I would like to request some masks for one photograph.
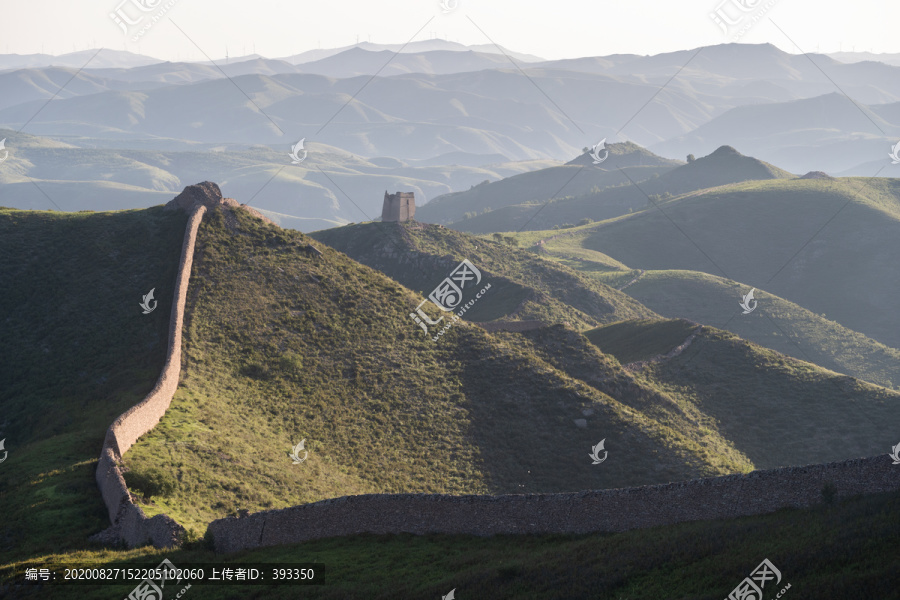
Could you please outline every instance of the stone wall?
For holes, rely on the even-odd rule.
[[[485,535],[517,533],[563,533],[616,532],[688,521],[726,518],[767,513],[786,507],[803,507],[821,502],[823,485],[833,483],[838,498],[861,494],[900,490],[900,466],[894,466],[887,455],[827,464],[784,468],[659,485],[575,493],[489,496],[460,496],[413,494],[348,496],[294,507],[213,521],[208,528],[217,552],[233,552],[256,547],[289,544],[327,537],[361,534],[435,533]]]
[[[134,502],[125,484],[119,464],[123,455],[139,437],[154,427],[166,412],[177,388],[180,373],[182,326],[197,232],[207,207],[199,202],[183,206],[174,204],[190,212],[190,216],[185,232],[170,321],[166,363],[155,387],[142,401],[118,417],[108,429],[101,452],[96,478],[113,527],[93,538],[99,541],[122,541],[129,547],[139,546],[149,541],[156,547],[169,547],[179,544],[184,529],[167,515],[158,515],[148,519]]]

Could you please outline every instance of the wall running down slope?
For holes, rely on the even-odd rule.
[[[145,433],[156,425],[168,409],[178,385],[181,363],[182,326],[197,232],[207,207],[196,203],[191,209],[184,237],[170,321],[166,363],[155,387],[142,401],[118,417],[108,429],[96,473],[96,478],[113,526],[95,538],[104,541],[122,540],[128,547],[139,546],[149,541],[157,548],[176,546],[185,530],[167,515],[161,514],[148,519],[139,507],[135,505],[125,483],[119,464],[125,452]]]
[[[900,490],[900,466],[895,466],[887,455],[834,463],[784,468],[658,485],[574,493],[490,496],[486,495],[451,496],[447,495],[405,494],[351,496],[213,521],[208,528],[217,552],[233,552],[258,547],[297,543],[320,538],[360,534],[435,533],[480,535],[538,533],[565,533],[616,532],[696,520],[706,520],[769,513],[782,508],[809,506],[823,501],[822,488],[827,483],[834,485],[836,499],[861,494]]]

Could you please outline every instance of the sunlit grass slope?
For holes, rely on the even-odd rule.
[[[420,297],[379,273],[323,245],[324,256],[317,259],[301,250],[310,238],[261,223],[239,212],[239,229],[231,232],[215,211],[201,225],[185,330],[183,379],[169,413],[126,454],[127,476],[151,513],[163,511],[201,534],[207,522],[240,509],[257,510],[294,505],[342,495],[375,492],[497,493],[523,491],[566,491],[635,485],[752,469],[752,465],[722,439],[715,442],[724,452],[710,452],[699,442],[707,434],[684,423],[668,423],[669,415],[646,400],[656,391],[618,393],[614,382],[627,377],[614,360],[601,354],[580,335],[560,327],[524,338],[511,334],[488,334],[476,326],[459,322],[436,344],[408,317]],[[621,462],[601,471],[590,468],[589,448],[605,437],[620,450]],[[287,454],[303,439],[310,457],[295,465]],[[574,336],[574,342],[554,342],[553,336]]]

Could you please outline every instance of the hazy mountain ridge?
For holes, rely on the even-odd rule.
[[[234,81],[225,81],[219,68],[210,64],[152,62],[128,69],[112,63],[90,64],[59,92],[59,88],[76,72],[74,67],[33,68],[0,72],[0,83],[11,91],[0,100],[0,123],[8,127],[6,147],[13,151],[0,168],[0,178],[15,172],[20,202],[5,200],[6,205],[46,208],[47,201],[34,186],[18,186],[23,174],[42,182],[63,162],[53,156],[39,176],[34,169],[39,156],[16,153],[26,135],[46,135],[77,147],[126,147],[163,150],[220,149],[228,153],[264,144],[285,153],[300,140],[374,162],[377,172],[350,172],[340,181],[281,172],[270,187],[265,182],[287,163],[281,160],[254,162],[237,171],[216,167],[204,172],[200,167],[170,171],[134,165],[138,178],[120,166],[104,170],[91,154],[64,158],[71,165],[86,164],[81,175],[64,179],[80,189],[56,204],[67,209],[113,208],[115,200],[106,194],[118,184],[130,199],[142,195],[142,207],[156,201],[157,190],[173,191],[196,179],[218,179],[232,196],[251,197],[260,208],[288,216],[283,222],[314,228],[371,218],[380,211],[374,190],[405,188],[416,193],[422,218],[448,224],[487,210],[547,200],[555,194],[574,196],[627,181],[620,172],[596,182],[578,176],[565,191],[565,168],[535,187],[528,178],[464,192],[476,184],[529,170],[528,161],[588,161],[579,151],[606,138],[610,146],[631,138],[673,165],[688,154],[701,155],[725,144],[798,174],[812,171],[890,176],[900,172],[886,157],[891,136],[900,135],[900,85],[891,65],[864,62],[847,65],[818,55],[812,57],[834,82],[824,79],[806,57],[788,54],[768,45],[727,44],[653,56],[616,55],[559,61],[535,61],[519,64],[527,76],[495,50],[434,42],[413,47],[390,61],[403,75],[339,77],[302,73],[304,69],[354,69],[363,74],[384,63],[386,47],[362,44],[302,62],[249,56],[219,65]],[[615,199],[612,195],[606,207],[538,227],[612,217],[619,211],[640,209],[639,198]],[[497,224],[501,218],[522,225],[534,212],[521,206],[486,217],[488,225],[465,224],[472,232],[513,228]],[[428,200],[452,192],[471,205],[448,211],[448,205],[426,208]],[[383,170],[389,157],[411,166],[435,166],[435,171]],[[630,175],[637,182],[663,173],[662,166]],[[441,160],[474,169],[440,168]],[[499,201],[492,197],[503,186],[510,186]],[[660,89],[692,55],[691,63]],[[483,167],[521,161],[520,167]],[[855,100],[835,94],[835,83]],[[284,202],[287,197],[303,198],[299,203]],[[652,99],[636,116],[634,109]],[[253,99],[250,104],[235,83]],[[15,133],[27,121],[26,133]]]
[[[389,80],[394,93],[374,100],[371,88],[354,101],[354,111],[376,110],[365,118],[383,115],[414,122],[454,116],[453,111],[440,117],[432,110],[416,113],[414,107],[440,107],[461,94],[482,93],[514,102],[503,110],[475,110],[474,98],[463,102],[469,125],[481,127],[502,117],[508,130],[502,132],[529,146],[533,156],[560,158],[595,140],[576,139],[566,130],[566,119],[529,85],[511,62],[504,66],[499,54],[468,51],[433,50],[428,52],[404,53],[391,60],[389,66],[407,74],[377,78]],[[630,136],[649,148],[656,144],[675,145],[669,155],[707,152],[712,150],[687,146],[685,135],[725,112],[743,105],[800,100],[834,93],[833,83],[812,76],[813,66],[803,57],[789,55],[767,45],[723,45],[703,48],[685,71],[656,97],[654,110],[641,116]],[[642,88],[659,85],[657,78],[668,78],[689,55],[687,51],[650,57],[616,56],[526,64],[529,76],[577,122],[590,123],[597,133],[613,132],[632,116],[630,106],[653,96]],[[292,102],[290,111],[281,111],[271,93],[256,94],[255,101],[285,129],[300,130],[304,124],[326,121],[346,100],[329,100],[327,93],[356,93],[361,86],[346,68],[368,74],[371,70],[358,64],[370,60],[373,70],[386,64],[379,54],[356,46],[324,59],[340,71],[329,72],[322,64],[320,71],[330,78],[345,77],[349,87],[326,79],[318,82],[307,75],[300,84],[301,68],[283,60],[254,59],[219,65],[245,90],[272,88],[272,94],[310,95],[306,103]],[[152,92],[165,82],[191,82],[202,87],[190,92],[190,96],[209,95],[211,81],[223,77],[216,67],[186,63],[161,63],[134,69],[135,73],[112,69],[86,70],[78,76],[107,86]],[[823,65],[835,81],[858,102],[873,105],[900,101],[900,86],[891,87],[893,66],[863,63],[848,65],[832,61]],[[253,124],[252,128],[236,128],[234,119],[222,119],[208,130],[169,114],[163,121],[179,124],[181,134],[191,130],[193,140],[243,139],[272,144],[270,123],[252,109],[238,105],[245,99],[233,93],[216,94],[217,101],[233,105],[227,109],[245,113],[240,119]],[[563,144],[527,138],[512,123],[527,123],[565,137]],[[63,133],[78,111],[59,109],[63,112],[42,115],[32,131],[40,134],[40,123],[56,121],[55,133]],[[321,141],[367,155],[356,143],[332,130]],[[508,110],[525,101],[553,114],[554,125],[534,114]],[[171,136],[173,132],[137,125],[128,129],[136,133]],[[442,70],[459,71],[446,75],[432,75],[429,70],[438,56],[448,65]],[[417,97],[400,112],[393,111],[391,103],[412,93]],[[379,154],[413,158],[398,147],[381,145]],[[0,112],[0,119],[11,126],[24,117],[18,112]],[[505,145],[502,152],[511,159],[529,158],[514,146]],[[736,144],[736,137],[710,139],[705,144]],[[29,92],[35,100],[51,94],[39,86]],[[150,100],[141,110],[149,115],[162,108]],[[116,104],[107,91],[94,102]],[[475,66],[465,62],[476,55],[489,62]],[[796,166],[780,161],[796,171],[814,170],[814,165]],[[112,124],[102,120],[89,124],[100,131]],[[414,89],[401,84],[409,77],[420,83]],[[775,156],[753,151],[766,160],[778,162]],[[436,87],[438,94],[431,100],[425,92]],[[480,69],[493,65],[488,80]],[[467,152],[488,153],[493,150],[466,148]],[[150,80],[142,84],[135,80],[143,74]],[[14,100],[28,102],[22,91]],[[98,90],[74,88],[76,94]],[[580,99],[596,98],[590,107]],[[265,77],[264,83],[253,79],[253,75]],[[305,64],[313,70],[317,61]]]
[[[569,164],[581,164],[583,169],[578,175],[600,173],[598,178],[607,177],[610,184],[603,188],[594,187],[586,193],[575,194],[587,186],[567,185],[556,190],[556,197],[535,198],[531,203],[502,207],[498,210],[485,210],[479,203],[469,207],[474,208],[467,218],[450,225],[455,229],[478,233],[527,229],[532,230],[548,229],[554,226],[572,225],[586,219],[601,221],[644,210],[665,198],[750,180],[791,179],[793,175],[784,170],[749,156],[745,156],[730,146],[722,146],[709,155],[675,167],[668,167],[657,171],[641,168],[626,171],[619,162],[634,165],[634,154],[647,153],[643,150],[616,156],[611,150],[608,161],[595,165],[589,152]],[[554,183],[559,179],[551,168],[516,177],[533,182],[547,179]],[[531,190],[542,191],[553,186],[531,184]],[[451,195],[441,199],[447,203],[454,201],[455,197]],[[502,181],[493,186],[500,189]],[[431,212],[424,210],[425,215],[430,216]]]
[[[546,202],[559,193],[569,196],[587,192],[595,188],[600,189],[624,185],[630,182],[629,177],[640,181],[667,172],[682,162],[660,157],[630,142],[619,144],[612,143],[604,145],[611,161],[598,167],[593,166],[590,154],[585,153],[561,166],[556,166],[506,178],[496,182],[483,183],[463,192],[455,192],[439,196],[420,208],[417,214],[421,221],[449,224],[461,220],[469,212],[472,216],[516,204]],[[620,168],[628,170],[628,176],[618,172]]]

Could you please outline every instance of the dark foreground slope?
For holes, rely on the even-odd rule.
[[[107,427],[120,414],[143,398],[153,387],[164,362],[174,282],[186,219],[184,214],[156,208],[138,211],[63,214],[0,209],[0,420],[0,435],[9,454],[0,469],[0,500],[5,516],[0,527],[0,562],[33,552],[83,545],[85,539],[109,522],[93,474]],[[138,304],[155,287],[156,309],[146,316]]]

